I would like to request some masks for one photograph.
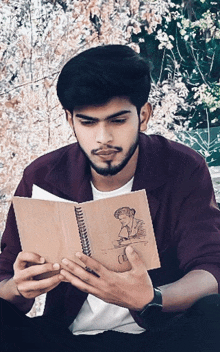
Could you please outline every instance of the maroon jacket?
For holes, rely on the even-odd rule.
[[[203,269],[212,273],[220,285],[220,213],[215,202],[212,184],[206,164],[201,156],[186,146],[167,140],[160,136],[147,136],[140,133],[140,151],[132,190],[146,189],[161,262],[161,268],[149,271],[154,286],[158,286],[173,282],[179,279],[191,270]],[[66,199],[81,202],[92,200],[92,192],[90,184],[90,168],[87,160],[76,142],[39,158],[26,168],[22,179],[15,194],[20,196],[31,197],[32,193],[32,185],[35,184],[51,193]],[[44,314],[64,321],[67,325],[71,324],[78,313],[87,295],[69,284],[62,283],[47,294],[46,304]],[[13,207],[10,207],[5,231],[2,238],[0,261],[0,280],[11,277],[13,273],[13,264],[21,248],[14,215]]]

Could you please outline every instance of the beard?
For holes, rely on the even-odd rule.
[[[136,140],[135,141],[130,147],[127,153],[124,158],[119,164],[114,166],[112,165],[112,161],[106,161],[106,167],[100,167],[98,166],[94,163],[92,161],[87,154],[80,145],[81,149],[87,158],[91,167],[100,175],[105,176],[113,176],[120,172],[127,164],[133,155],[136,150],[139,143],[139,136],[137,132]],[[122,148],[116,147],[121,151],[122,151]]]

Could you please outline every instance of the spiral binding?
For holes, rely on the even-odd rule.
[[[84,220],[83,212],[81,207],[75,207],[75,211],[77,223],[78,225],[79,233],[82,249],[84,254],[91,257],[91,250],[86,228]]]

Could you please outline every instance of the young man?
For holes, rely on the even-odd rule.
[[[220,302],[218,292],[220,280],[220,214],[215,202],[211,180],[205,162],[197,153],[186,147],[159,136],[148,136],[144,134],[151,114],[151,106],[147,101],[150,88],[150,77],[147,63],[129,47],[118,45],[110,45],[90,49],[71,59],[64,67],[59,78],[57,88],[58,96],[78,142],[67,146],[41,157],[28,166],[16,191],[16,196],[31,197],[34,185],[58,197],[79,202],[108,197],[145,188],[148,198],[162,268],[147,272],[145,266],[131,246],[126,247],[126,253],[132,269],[124,273],[111,272],[91,258],[79,253],[78,258],[98,275],[93,274],[74,262],[64,258],[61,266],[56,263],[48,263],[36,253],[22,253],[13,208],[10,208],[5,231],[2,240],[2,251],[0,259],[0,290],[3,328],[2,346],[14,351],[77,351],[139,351],[218,351],[220,347],[219,331],[220,323]],[[29,319],[21,312],[28,312],[37,296],[47,291],[47,298],[43,317]],[[35,276],[52,270],[60,272],[47,279],[36,280]]]

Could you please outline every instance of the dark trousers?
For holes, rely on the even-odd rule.
[[[97,335],[89,336],[87,335],[75,336],[58,321],[44,317],[28,318],[12,305],[0,298],[0,351],[5,352],[72,352],[76,351],[85,352],[153,352],[220,352],[220,295],[211,295],[198,300],[192,307],[175,319],[170,318],[164,326],[158,324],[159,329],[156,327],[137,335],[108,331]]]

